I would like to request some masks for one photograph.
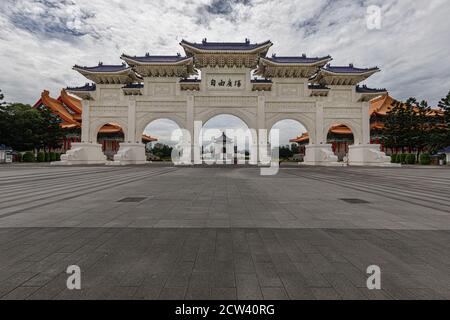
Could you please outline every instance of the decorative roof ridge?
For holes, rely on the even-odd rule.
[[[279,56],[275,53],[273,53],[271,57],[265,57],[262,59],[267,59],[267,60],[275,58],[281,59],[286,58],[298,58],[317,59],[323,60],[327,59],[331,59],[332,57],[331,55],[321,56],[311,57],[313,56],[307,56],[304,52],[302,55],[298,56],[291,56],[293,55],[287,56]]]
[[[104,62],[99,62],[97,66],[92,66],[90,67],[86,66],[82,66],[75,64],[72,69],[77,70],[81,70],[89,72],[100,72],[111,73],[125,71],[131,69],[129,70],[133,69],[124,62],[121,64],[114,64],[106,65],[102,63]],[[114,70],[103,71],[101,70],[104,69],[112,69]]]
[[[121,55],[121,59],[123,58],[132,59],[130,60],[137,59],[149,59],[154,58],[152,59],[161,58],[167,58],[165,59],[172,58],[177,58],[178,60],[179,61],[191,59],[193,58],[188,56],[183,56],[179,53],[178,53],[175,55],[151,55],[147,52],[145,55],[141,56],[133,55],[135,56],[129,55],[128,55],[124,53]]]
[[[62,101],[60,101],[50,96],[50,94],[49,90],[42,90],[40,102],[48,108],[57,113],[60,118],[64,121],[70,124],[79,124],[77,121],[73,119],[73,117],[65,107]]]
[[[95,83],[91,83],[87,82],[84,86],[74,87],[66,87],[66,90],[73,91],[95,91],[96,87],[96,85]]]
[[[329,62],[325,67],[321,67],[320,70],[321,70],[333,73],[344,73],[342,74],[351,73],[364,73],[374,71],[380,71],[380,70],[377,66],[370,68],[360,68],[354,67],[354,63],[351,63],[347,66],[332,66]],[[345,70],[349,72],[342,71],[339,70]]]
[[[386,92],[386,94],[378,96],[371,100],[372,103],[378,102],[379,100],[383,100],[383,102],[384,104],[386,100],[390,98],[390,99],[394,100],[396,99],[394,99],[390,96],[388,92]]]
[[[63,103],[65,107],[69,108],[73,113],[73,115],[81,115],[82,111],[81,100],[78,98],[71,95],[64,88],[60,90],[60,95],[57,99]]]
[[[269,46],[269,47],[274,44],[269,40],[259,43],[250,43],[250,39],[246,39],[245,42],[208,42],[206,38],[204,38],[201,43],[193,42],[188,41],[183,38],[179,44],[183,47],[187,46],[197,50],[204,51],[253,51]]]
[[[229,42],[223,41],[225,42],[216,41],[218,42],[213,41],[208,43],[207,38],[203,38],[201,43],[193,42],[183,39],[182,39],[180,43],[182,43],[198,45],[202,44],[203,45],[209,45],[207,44],[214,45],[256,45],[260,46],[261,45],[265,45],[271,43],[270,39],[260,43],[257,42],[255,43],[250,43],[250,41],[247,37],[244,42],[236,42],[238,41],[233,42]]]
[[[363,84],[365,85],[357,85],[356,87],[356,91],[362,93],[372,93],[370,92],[376,93],[387,92],[387,89],[385,88],[371,88],[367,87],[367,85]]]

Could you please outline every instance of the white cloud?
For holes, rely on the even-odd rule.
[[[269,39],[275,43],[271,51],[280,55],[293,54],[323,55],[330,54],[334,57],[333,64],[347,64],[351,62],[358,66],[379,66],[383,71],[372,77],[366,84],[375,87],[386,87],[395,98],[402,99],[412,96],[428,100],[433,105],[450,90],[449,52],[450,4],[444,0],[413,1],[403,0],[386,1],[378,0],[365,1],[335,0],[282,0],[278,1],[260,0],[214,0],[164,1],[74,0],[3,0],[0,4],[0,88],[4,92],[6,100],[35,103],[43,89],[48,89],[56,96],[62,87],[84,84],[87,80],[70,69],[74,64],[93,65],[100,61],[107,63],[121,63],[119,56],[124,52],[131,54],[172,54],[183,51],[178,44],[182,38],[198,41],[205,37],[217,41],[241,41],[247,37],[254,41],[259,42]],[[368,5],[379,5],[382,9],[382,30],[367,30],[365,17]],[[229,6],[223,14],[221,10],[208,10],[206,8],[227,2]]]

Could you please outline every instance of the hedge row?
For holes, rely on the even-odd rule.
[[[42,162],[48,162],[59,161],[61,156],[61,153],[53,152],[43,153],[45,152],[38,152],[36,156],[36,158],[33,152],[29,151],[27,152],[26,152],[22,155],[18,157],[19,161],[28,162],[35,162],[33,161]]]
[[[430,154],[426,153],[424,153],[420,155],[419,159],[419,163],[422,165],[430,165],[431,163],[431,158]]]
[[[392,154],[391,157],[391,163],[410,164],[415,164],[417,163],[417,159],[415,154],[407,153],[403,153],[405,154]],[[427,165],[431,164],[431,158],[430,154],[426,153],[421,153],[419,159],[419,163],[422,165]]]

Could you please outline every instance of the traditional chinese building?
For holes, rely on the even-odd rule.
[[[122,55],[123,64],[109,65],[101,63],[92,67],[76,65],[72,68],[96,84],[67,90],[80,97],[83,111],[81,141],[72,147],[62,159],[61,164],[76,164],[105,163],[106,159],[96,138],[100,129],[104,124],[113,123],[120,125],[124,133],[124,143],[120,143],[120,150],[114,158],[114,164],[134,164],[145,163],[145,149],[139,138],[147,124],[157,119],[164,118],[172,120],[188,133],[183,141],[189,141],[191,159],[195,162],[201,159],[201,139],[196,123],[205,123],[214,116],[222,114],[234,115],[244,121],[252,131],[251,160],[255,165],[268,157],[260,157],[259,148],[265,148],[267,137],[262,129],[269,131],[276,122],[286,119],[296,120],[303,124],[309,133],[309,141],[305,148],[305,165],[337,165],[338,158],[334,155],[331,144],[327,143],[328,130],[338,124],[346,125],[351,130],[355,143],[349,147],[348,161],[353,165],[389,165],[390,159],[380,149],[380,145],[370,144],[369,101],[382,93],[378,90],[358,86],[362,82],[380,70],[376,67],[370,68],[359,68],[352,65],[334,67],[330,63],[332,56],[310,57],[305,55],[291,56],[268,55],[272,42],[251,43],[247,38],[244,42],[210,42],[205,39],[199,43],[182,40],[180,44],[186,53],[166,56],[146,54],[140,56]]]
[[[370,102],[369,114],[370,120],[370,143],[373,144],[380,145],[382,151],[386,151],[389,154],[401,152],[403,150],[385,150],[383,143],[383,131],[387,114],[391,109],[395,103],[399,103],[399,101],[393,98],[387,93],[385,89],[376,89],[376,94],[383,94],[373,98]],[[341,161],[347,154],[350,146],[354,141],[352,131],[347,126],[339,124],[330,128],[327,137],[327,141],[332,144],[332,149]],[[289,141],[293,143],[298,143],[301,147],[309,143],[309,133],[305,133],[302,135]],[[427,115],[431,117],[441,116],[443,112],[433,109]],[[363,86],[357,89],[360,91],[366,91],[373,90]]]
[[[66,133],[61,143],[61,147],[59,151],[64,152],[72,148],[72,143],[81,142],[82,112],[82,107],[81,100],[72,96],[64,89],[61,89],[60,96],[56,99],[51,97],[48,90],[44,90],[41,95],[41,98],[35,103],[33,107],[36,108],[43,106],[47,107],[51,112],[58,116],[61,120],[61,127],[65,129]],[[107,123],[99,129],[97,137],[97,142],[102,145],[102,149],[108,159],[112,159],[114,154],[116,154],[120,147],[120,143],[124,141],[124,136],[122,128],[118,125],[114,123]],[[143,134],[142,139],[143,143],[155,141],[158,139]],[[96,86],[92,85],[86,84],[85,88],[89,89]]]

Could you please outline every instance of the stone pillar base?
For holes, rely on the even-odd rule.
[[[381,151],[380,145],[374,144],[361,144],[359,145],[353,145],[349,146],[348,160],[350,165],[357,166],[373,166],[394,167],[398,167],[402,165],[398,164],[390,163],[391,158]]]
[[[71,149],[66,152],[66,154],[61,155],[61,161],[52,162],[51,165],[81,165],[104,164],[107,162],[106,157],[103,153],[101,144],[93,143],[82,143],[72,143]]]
[[[305,165],[330,166],[345,166],[345,163],[339,162],[337,156],[333,153],[331,144],[321,144],[319,145],[309,145],[305,146],[305,151],[304,162],[300,162],[300,164]]]
[[[145,164],[147,163],[145,151],[145,145],[141,143],[120,143],[120,148],[116,155],[114,155],[114,161],[107,163],[109,165],[128,165]]]

